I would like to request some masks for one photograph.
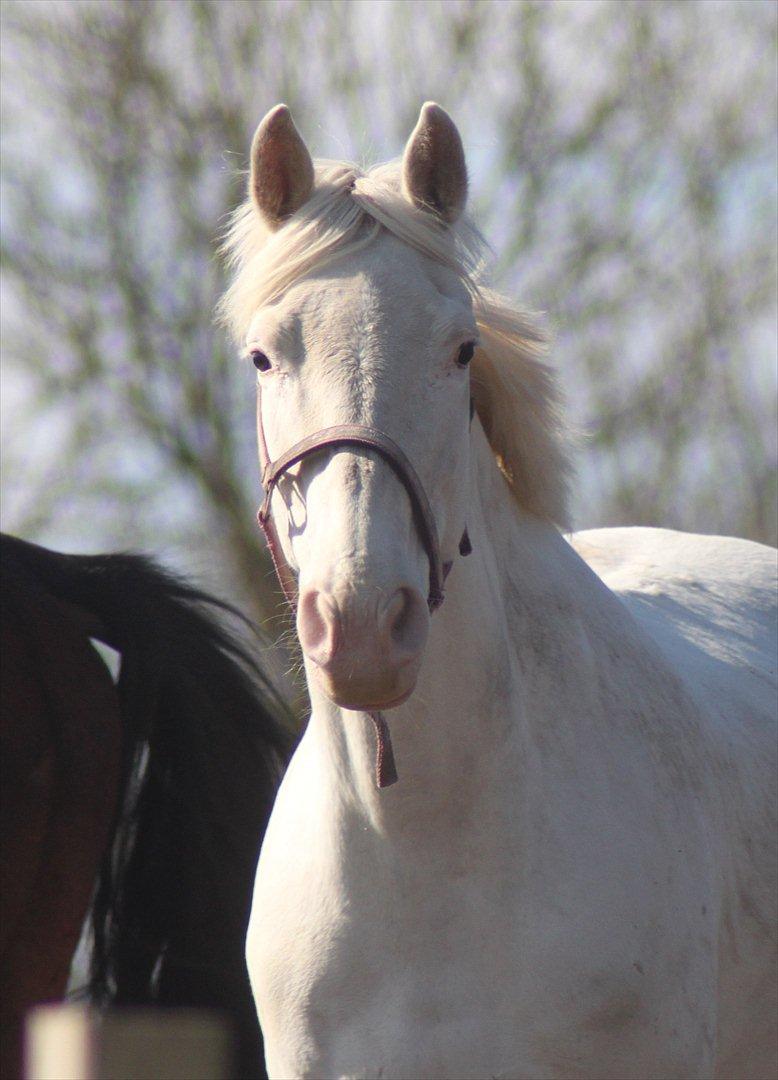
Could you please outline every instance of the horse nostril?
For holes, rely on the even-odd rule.
[[[409,588],[400,588],[393,595],[385,606],[383,614],[383,629],[388,635],[393,645],[399,651],[413,656],[421,650],[426,640],[429,618],[428,608],[425,600],[417,590]]]
[[[339,615],[336,606],[325,594],[313,589],[305,591],[300,598],[297,615],[298,635],[303,650],[318,663],[326,662],[336,651],[339,628]]]

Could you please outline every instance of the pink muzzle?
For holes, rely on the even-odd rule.
[[[445,581],[452,564],[442,562],[437,528],[428,498],[419,478],[409,459],[397,444],[380,430],[361,425],[338,425],[323,429],[297,442],[273,462],[269,459],[259,406],[259,444],[263,470],[264,499],[257,515],[258,522],[264,533],[276,572],[286,598],[293,610],[297,607],[298,591],[296,578],[283,553],[271,513],[272,495],[279,480],[285,472],[308,457],[327,449],[350,446],[374,450],[391,467],[402,483],[409,496],[417,528],[429,561],[429,588],[427,602],[430,612],[434,612],[443,602]],[[388,726],[382,712],[369,712],[377,738],[376,781],[379,788],[390,786],[398,779]],[[460,555],[467,555],[472,550],[466,528],[459,543]]]

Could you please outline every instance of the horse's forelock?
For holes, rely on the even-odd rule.
[[[483,260],[484,241],[470,222],[464,219],[451,228],[443,225],[434,215],[414,208],[401,193],[399,162],[381,165],[365,171],[344,162],[319,161],[316,165],[316,183],[313,195],[286,225],[273,233],[263,222],[250,199],[240,206],[231,218],[221,249],[229,265],[237,268],[234,280],[219,304],[219,318],[241,342],[258,307],[273,300],[302,276],[354,251],[377,236],[382,227],[427,256],[458,274],[473,293],[477,292],[475,281]]]
[[[555,374],[544,361],[545,337],[536,320],[492,291],[480,287],[486,243],[466,215],[453,226],[446,226],[432,214],[412,207],[402,193],[398,161],[364,171],[346,162],[319,161],[316,165],[316,186],[310,199],[283,227],[272,233],[263,223],[250,199],[237,209],[232,218],[222,248],[229,264],[236,268],[236,277],[219,304],[219,316],[241,343],[258,308],[279,296],[301,277],[372,242],[383,229],[457,274],[472,294],[482,340],[473,365],[474,399],[489,442],[519,504],[536,515],[564,526],[568,525],[567,488],[571,471],[569,447]]]

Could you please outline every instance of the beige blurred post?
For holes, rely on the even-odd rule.
[[[229,1026],[221,1017],[205,1010],[188,1009],[150,1010],[128,1008],[111,1010],[102,1014],[81,1006],[53,1005],[34,1009],[26,1019],[25,1080],[230,1080],[231,1043]]]

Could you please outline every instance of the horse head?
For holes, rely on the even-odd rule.
[[[315,166],[286,106],[277,106],[261,122],[252,143],[248,211],[243,217],[243,292],[251,294],[251,260],[256,259],[253,295],[232,296],[244,306],[244,348],[258,370],[258,433],[268,491],[265,510],[284,575],[296,577],[297,627],[309,678],[335,703],[348,709],[373,710],[395,707],[412,694],[424,654],[431,608],[439,601],[443,567],[452,561],[465,528],[468,499],[469,366],[478,336],[472,301],[454,231],[466,201],[467,175],[458,129],[441,107],[427,103],[407,144],[399,170],[386,167],[364,175],[354,168]],[[271,466],[299,444],[306,451],[274,476]],[[356,437],[327,443],[325,434],[349,429]],[[253,235],[257,251],[246,251]]]

